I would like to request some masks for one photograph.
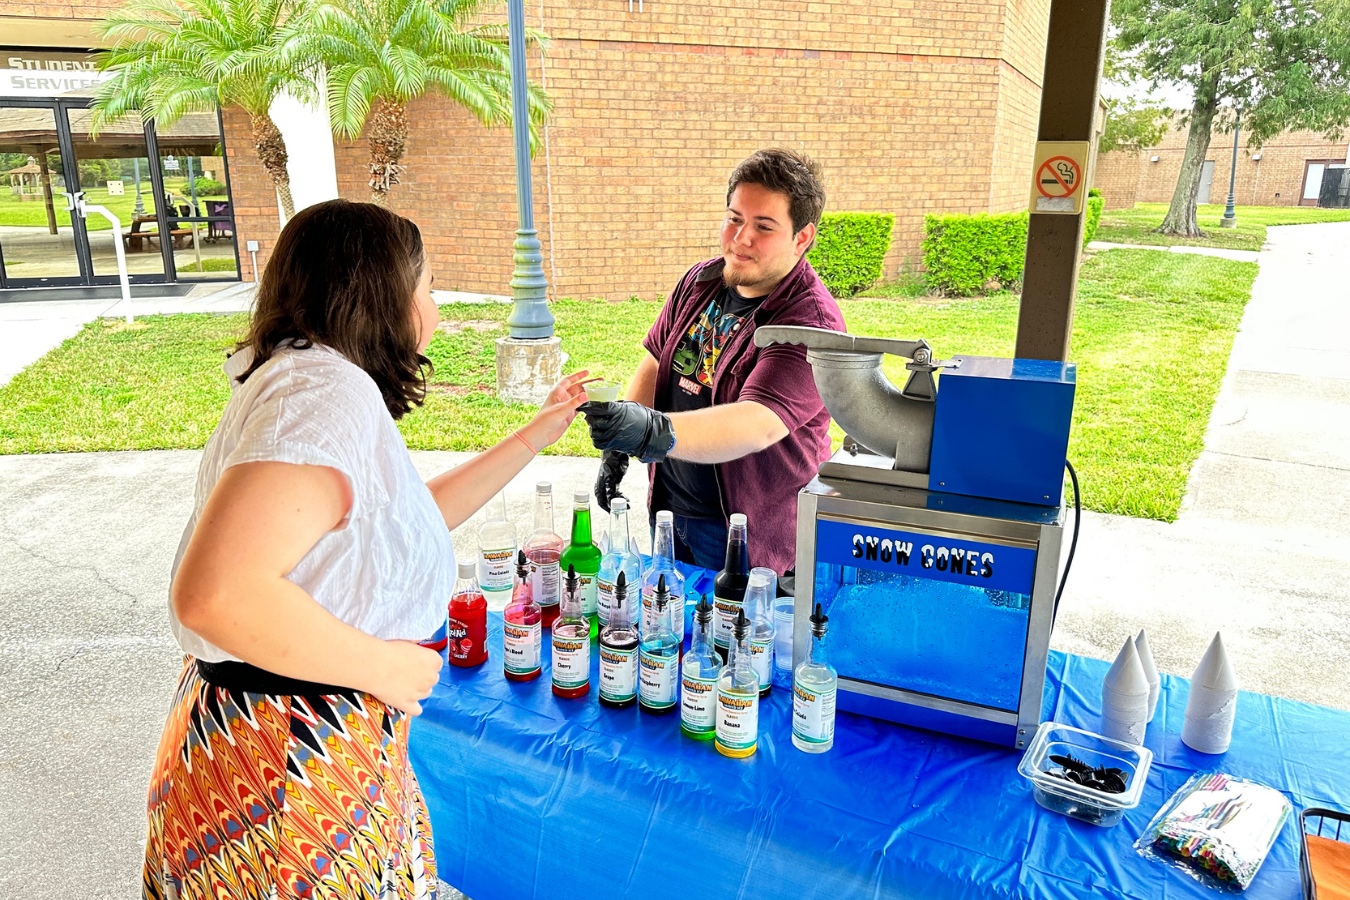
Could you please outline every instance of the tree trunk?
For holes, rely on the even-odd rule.
[[[288,221],[295,214],[287,167],[288,155],[282,134],[268,114],[250,115],[255,151],[259,160],[270,177],[277,191],[284,219]]]
[[[1155,231],[1163,234],[1190,237],[1203,236],[1196,222],[1197,199],[1211,136],[1212,127],[1218,104],[1217,91],[1217,77],[1203,74],[1195,86],[1195,97],[1192,110],[1186,147],[1178,179],[1168,211],[1163,222]]]
[[[368,140],[370,152],[370,174],[371,202],[386,206],[388,191],[400,181],[399,176],[403,169],[399,162],[406,151],[407,125],[406,104],[378,97],[373,103],[368,126]]]

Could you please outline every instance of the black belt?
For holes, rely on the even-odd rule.
[[[210,662],[196,660],[196,667],[201,678],[214,687],[252,693],[314,697],[326,695],[342,695],[354,698],[359,692],[352,688],[313,682],[282,676],[240,661]]]

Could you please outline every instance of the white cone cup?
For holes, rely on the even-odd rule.
[[[1141,745],[1148,717],[1149,684],[1132,638],[1127,638],[1104,680],[1102,691],[1102,711],[1103,735]]]
[[[1238,681],[1220,636],[1217,632],[1193,676],[1182,733],[1182,740],[1188,746],[1200,752],[1214,754],[1226,752],[1230,744],[1237,703]]]
[[[1101,733],[1105,737],[1137,745],[1143,745],[1146,729],[1146,723],[1141,719],[1137,718],[1130,722],[1124,722],[1114,718],[1103,716]]]
[[[1156,666],[1148,639],[1142,628],[1134,640],[1135,646],[1149,686],[1149,692],[1147,722],[1151,723],[1155,716],[1160,690],[1160,675]]]

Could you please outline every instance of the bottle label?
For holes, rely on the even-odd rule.
[[[637,674],[638,652],[636,647],[626,650],[604,647],[600,648],[600,696],[615,703],[633,699],[637,693]]]
[[[722,746],[735,750],[749,750],[757,744],[758,694],[731,693],[719,687],[717,694],[716,719],[716,739]]]
[[[588,683],[590,663],[590,643],[588,634],[578,638],[560,636],[554,631],[552,635],[552,684],[563,689],[570,689],[582,687]]]
[[[530,576],[534,599],[541,607],[554,606],[560,604],[560,565],[556,562],[540,564],[530,563]]]
[[[463,662],[479,658],[483,650],[486,634],[485,616],[480,615],[470,619],[462,619],[453,616],[449,618],[447,631],[449,655],[451,660]]]
[[[597,613],[597,588],[598,576],[591,574],[578,574],[578,585],[582,601],[582,613],[594,619]]]
[[[714,642],[717,647],[724,649],[729,647],[733,639],[733,628],[737,613],[741,610],[743,605],[742,601],[734,600],[721,597],[715,597],[714,604]]]
[[[774,653],[773,638],[762,640],[752,640],[751,645],[751,660],[752,666],[758,677],[761,692],[772,684],[773,657]]]
[[[827,743],[833,738],[835,724],[836,688],[820,691],[806,688],[799,684],[794,684],[792,733],[800,740],[811,743]]]
[[[478,579],[480,587],[486,591],[510,591],[514,586],[514,575],[516,552],[514,547],[480,551],[478,562]]]
[[[673,708],[678,700],[678,678],[679,658],[678,653],[666,658],[642,652],[640,656],[640,700],[647,707],[658,709]]]
[[[681,702],[681,724],[687,731],[698,734],[706,734],[714,732],[716,724],[716,710],[717,678],[706,679],[684,673],[681,680],[682,687]]]
[[[596,612],[599,617],[600,624],[603,626],[609,624],[616,589],[615,582],[596,577],[596,593],[597,599]]]
[[[528,674],[541,670],[541,627],[539,622],[529,625],[506,622],[504,626],[504,668],[508,673],[521,675]]]

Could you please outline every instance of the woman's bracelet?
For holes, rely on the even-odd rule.
[[[539,451],[535,449],[525,437],[518,431],[513,432],[513,436],[520,441],[523,445],[527,447],[533,455],[538,455]]]

